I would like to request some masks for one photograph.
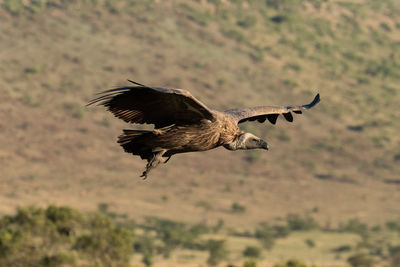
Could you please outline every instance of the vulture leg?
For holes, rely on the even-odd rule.
[[[152,169],[156,167],[161,163],[164,163],[170,159],[164,160],[162,157],[163,155],[167,150],[164,149],[153,154],[151,159],[148,162],[145,170],[140,177],[143,177],[143,180],[147,178],[147,176]]]

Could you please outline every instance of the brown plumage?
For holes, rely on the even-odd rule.
[[[238,124],[247,121],[258,121],[262,123],[267,120],[274,124],[281,113],[287,121],[292,122],[293,118],[292,113],[301,114],[303,110],[311,108],[320,101],[319,93],[310,104],[299,106],[262,106],[240,109],[233,109],[222,112],[210,109],[185,90],[175,89],[153,88],[131,81],[136,86],[123,87],[105,91],[97,98],[87,104],[102,104],[117,117],[129,123],[148,124],[154,124],[154,130],[123,130],[123,134],[119,137],[118,142],[126,152],[139,156],[148,162],[142,175],[145,179],[151,170],[161,163],[166,163],[172,155],[180,153],[209,150],[223,145],[228,150],[249,149],[268,149],[267,143],[260,138],[240,130]]]

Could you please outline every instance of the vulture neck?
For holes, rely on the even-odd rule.
[[[250,133],[243,133],[234,140],[224,145],[225,148],[229,150],[239,150],[258,149],[264,149],[268,150],[268,145],[265,141],[254,135]]]
[[[242,134],[236,138],[232,141],[228,143],[223,145],[226,149],[234,151],[237,150],[245,150],[248,148],[245,145],[245,134]]]

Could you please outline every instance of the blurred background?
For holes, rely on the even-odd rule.
[[[400,112],[400,3],[396,0],[147,0],[0,0],[0,266],[276,266],[400,266]],[[129,84],[127,78],[151,86],[187,89],[209,107],[220,110],[259,105],[293,105],[309,103],[317,92],[321,94],[321,103],[289,123],[280,117],[275,126],[253,122],[241,125],[242,129],[260,136],[270,144],[270,151],[228,151],[222,148],[202,153],[191,153],[174,156],[169,163],[158,168],[144,181],[139,178],[146,162],[125,153],[115,141],[123,129],[135,128],[115,118],[102,107],[84,107],[101,90]]]

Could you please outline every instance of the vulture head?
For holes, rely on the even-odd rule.
[[[247,150],[250,149],[263,149],[268,150],[268,146],[267,142],[256,136],[250,133],[245,133],[240,135],[237,141],[236,148],[237,149]]]

